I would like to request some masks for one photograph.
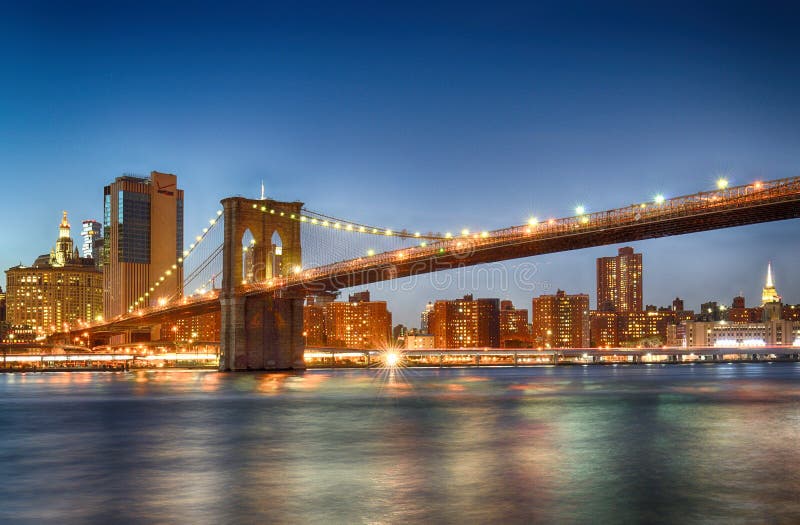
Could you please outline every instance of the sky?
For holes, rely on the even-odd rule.
[[[800,96],[800,8],[790,3],[687,2],[397,3],[208,3],[80,2],[4,2],[0,26],[0,158],[2,245],[0,267],[28,264],[55,244],[61,209],[69,212],[73,227],[86,218],[102,219],[102,187],[123,173],[147,174],[153,170],[176,173],[185,192],[186,239],[194,236],[226,195],[258,196],[262,179],[272,198],[304,201],[309,208],[364,223],[426,231],[493,229],[525,222],[529,216],[567,216],[580,203],[591,212],[648,200],[660,192],[669,197],[713,188],[717,177],[725,175],[733,185],[798,175]],[[787,302],[800,304],[799,223],[795,220],[632,243],[644,256],[644,302],[666,306],[678,295],[693,309],[709,299],[728,304],[741,291],[750,305],[758,304],[768,259],[773,262],[777,288]],[[395,321],[415,327],[426,300],[461,296],[498,297],[529,309],[532,296],[557,290],[595,295],[595,257],[616,254],[617,245],[512,261],[492,267],[510,273],[527,268],[536,287],[524,289],[479,268],[413,282],[373,285],[373,299],[387,299]]]

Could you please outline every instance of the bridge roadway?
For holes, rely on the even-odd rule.
[[[563,251],[670,236],[800,217],[800,176],[689,195],[666,200],[660,203],[648,202],[610,210],[469,235],[303,270],[296,274],[274,278],[260,283],[245,284],[237,288],[237,294],[247,296],[276,294],[289,296],[329,291],[444,270]],[[78,327],[71,327],[71,332],[116,333],[128,329],[173,321],[180,318],[218,311],[220,304],[216,291],[199,296],[191,296],[163,306],[154,306],[99,323],[88,323]]]

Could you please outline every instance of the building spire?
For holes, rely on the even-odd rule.
[[[766,284],[765,286],[768,288],[774,288],[774,284],[773,279],[771,267],[771,261],[769,261],[768,264],[768,269],[767,273]]]
[[[773,276],[771,266],[771,260],[768,264],[768,268],[766,282],[762,292],[762,305],[770,303],[777,303],[781,301],[781,298],[778,294],[775,288]]]

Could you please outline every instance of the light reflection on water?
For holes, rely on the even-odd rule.
[[[216,523],[290,522],[314,523],[503,522],[800,522],[800,469],[800,364],[739,364],[729,365],[565,367],[474,369],[317,370],[300,374],[219,374],[214,372],[169,370],[107,373],[3,374],[0,378],[0,481],[3,487],[0,522],[143,522]]]

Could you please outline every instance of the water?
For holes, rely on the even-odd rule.
[[[764,364],[473,369],[320,370],[299,374],[221,374],[205,371],[140,371],[133,373],[0,374],[0,523],[262,523],[516,523],[520,522],[595,523],[693,523],[800,522],[800,364]]]

